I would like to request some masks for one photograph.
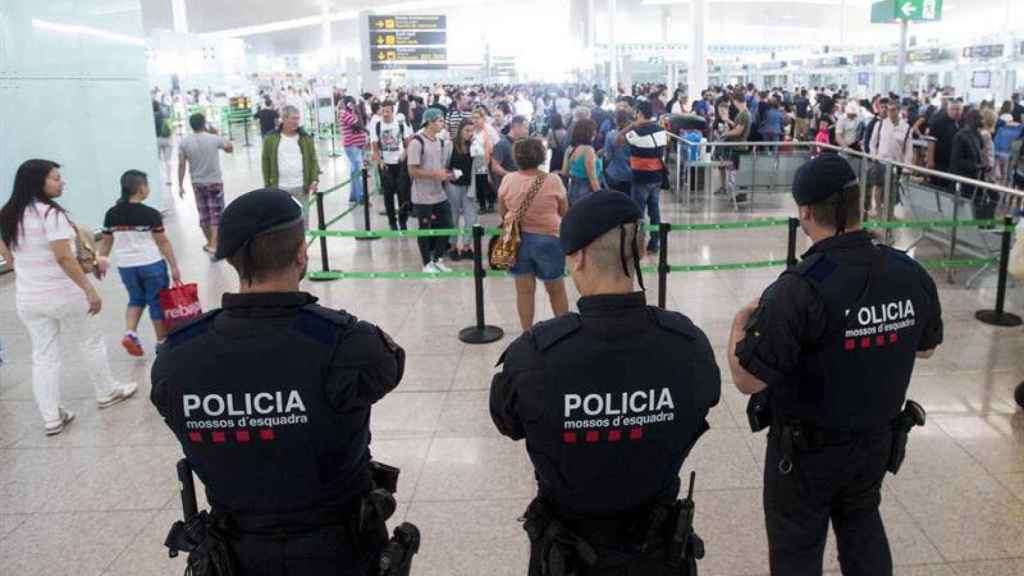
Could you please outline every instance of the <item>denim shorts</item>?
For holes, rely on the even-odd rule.
[[[144,308],[148,306],[150,319],[163,319],[159,296],[160,291],[168,288],[170,283],[166,263],[163,259],[152,264],[134,267],[119,267],[118,271],[129,295],[129,307]]]
[[[563,251],[558,237],[546,235],[523,232],[515,264],[509,271],[509,275],[518,276],[532,275],[545,282],[550,282],[561,278],[564,274],[566,265]]]

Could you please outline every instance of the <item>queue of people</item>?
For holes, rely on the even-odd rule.
[[[422,230],[472,226],[490,209],[522,231],[512,275],[522,335],[508,347],[490,384],[489,414],[501,435],[527,442],[538,490],[523,516],[530,547],[530,576],[553,576],[553,564],[575,574],[694,574],[704,548],[688,517],[679,472],[707,429],[709,410],[721,401],[721,374],[708,336],[685,315],[647,306],[639,260],[660,248],[656,236],[644,239],[644,224],[659,224],[668,134],[664,114],[706,114],[711,137],[739,143],[794,138],[817,122],[821,141],[900,162],[912,158],[911,137],[921,127],[904,100],[879,98],[870,120],[857,103],[826,96],[813,105],[802,91],[805,117],[788,119],[782,102],[745,88],[708,92],[690,106],[683,94],[652,86],[640,97],[620,96],[608,111],[599,90],[549,98],[520,89],[496,100],[476,93],[440,91],[422,111],[397,92],[366,110],[367,99],[344,98],[339,117],[355,184],[367,158],[378,172],[390,227],[404,230],[411,215]],[[308,201],[320,179],[315,141],[300,128],[299,109],[287,104],[279,112],[280,125],[263,134],[263,187],[224,205],[218,152],[232,147],[197,115],[181,148],[179,189],[189,166],[208,252],[238,273],[240,293],[223,294],[222,307],[168,336],[154,295],[182,278],[159,212],[147,207],[148,176],[135,170],[123,174],[120,199],[107,213],[93,276],[102,280],[113,256],[129,297],[123,346],[134,357],[144,353],[137,329],[147,306],[160,348],[153,370],[152,401],[206,485],[212,509],[193,554],[226,563],[242,574],[277,569],[314,575],[368,569],[388,546],[387,512],[370,454],[371,407],[400,385],[405,371],[405,351],[378,326],[323,306],[299,288],[307,266]],[[725,351],[732,380],[771,430],[766,447],[764,509],[772,575],[820,573],[829,523],[836,532],[842,569],[848,575],[891,575],[892,559],[879,510],[884,475],[899,471],[913,413],[905,395],[916,360],[930,357],[943,340],[939,294],[929,274],[908,256],[875,243],[861,227],[861,207],[880,204],[878,170],[870,172],[871,198],[861,198],[856,175],[842,156],[823,153],[798,170],[792,192],[801,228],[814,244],[802,261],[735,314]],[[75,416],[60,404],[58,333],[71,330],[81,344],[100,408],[110,407],[134,395],[137,386],[113,381],[95,319],[103,307],[76,239],[80,232],[58,201],[64,189],[57,163],[32,159],[19,169],[11,197],[0,211],[0,252],[16,266],[18,311],[33,340],[33,388],[47,434],[59,434]],[[934,111],[925,131],[936,137],[927,163],[975,179],[995,170],[1009,121],[951,100]],[[450,261],[473,256],[466,237],[425,236],[417,239],[424,273],[446,272]],[[217,402],[249,407],[245,416],[272,424],[225,431]],[[536,324],[535,293],[540,280],[556,319]],[[896,310],[885,327],[847,310]],[[565,270],[582,296],[570,314]],[[352,201],[369,201],[368,191],[353,189]],[[736,163],[743,150],[733,146],[726,159]]]

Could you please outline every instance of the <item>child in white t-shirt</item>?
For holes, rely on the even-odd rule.
[[[176,285],[182,282],[173,249],[165,233],[160,212],[144,204],[150,190],[146,174],[136,170],[128,170],[121,178],[121,199],[105,214],[103,236],[100,248],[100,272],[104,275],[109,267],[108,257],[112,251],[120,276],[129,294],[129,301],[126,316],[126,331],[122,339],[122,345],[131,356],[142,356],[144,352],[137,330],[143,311],[148,307],[158,345],[166,338],[167,329],[164,323],[159,298],[160,292],[168,288],[172,279]],[[168,276],[168,265],[170,269],[170,280]]]

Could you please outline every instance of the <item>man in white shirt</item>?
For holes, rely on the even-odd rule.
[[[406,230],[411,208],[411,200],[401,181],[402,165],[405,159],[405,150],[413,131],[402,114],[395,114],[393,102],[384,101],[379,110],[379,115],[370,123],[369,132],[374,162],[378,168],[382,191],[384,195],[385,208],[391,230]],[[396,211],[396,195],[398,199],[398,206]]]
[[[270,134],[264,140],[262,155],[262,169],[265,188],[278,188],[288,192],[303,206],[303,222],[308,224],[308,215],[309,195],[316,193],[318,187],[319,169],[315,142],[311,136],[307,134],[299,127],[301,119],[298,109],[289,105],[282,109],[281,129]]]
[[[910,163],[912,159],[912,144],[909,135],[910,128],[905,119],[901,117],[899,102],[890,102],[883,105],[885,117],[880,121],[876,123],[871,138],[871,152],[887,161]],[[873,166],[869,176],[869,183],[872,187],[872,195],[875,213],[881,209],[882,188],[885,182],[885,165],[878,163]]]
[[[845,111],[845,116],[839,119],[836,125],[835,136],[838,144],[844,148],[856,150],[860,150],[860,133],[861,125],[860,106],[857,102],[851,101],[846,104]]]

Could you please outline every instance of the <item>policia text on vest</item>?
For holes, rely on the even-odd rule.
[[[498,431],[514,440],[524,440],[537,478],[538,493],[525,512],[523,526],[531,545],[529,576],[697,576],[697,560],[704,555],[703,542],[694,531],[693,476],[687,498],[679,499],[680,471],[686,457],[708,427],[707,414],[720,399],[720,373],[707,335],[682,314],[647,305],[644,291],[636,291],[635,281],[642,285],[638,262],[645,240],[637,205],[622,193],[596,192],[574,203],[563,219],[560,240],[579,292],[578,311],[538,324],[514,341],[500,358],[501,371],[491,380],[490,411]]]
[[[188,552],[192,576],[369,575],[406,575],[419,544],[419,532],[410,524],[399,525],[390,541],[386,522],[394,512],[399,470],[372,461],[370,423],[373,405],[397,387],[404,375],[405,353],[383,330],[348,313],[319,306],[315,297],[298,289],[307,265],[301,206],[285,191],[266,189],[243,194],[224,210],[216,258],[226,258],[239,273],[241,292],[223,294],[222,306],[171,332],[153,364],[151,400],[181,445],[185,458],[183,486],[191,481],[193,470],[205,486],[210,511],[198,511],[193,498],[185,502],[186,518],[175,526],[166,540],[170,550]]]
[[[834,526],[843,576],[892,576],[892,558],[879,510],[882,483],[886,472],[898,473],[904,461],[909,431],[925,422],[924,408],[905,398],[917,357],[929,357],[943,339],[941,308],[935,283],[925,270],[905,253],[876,243],[869,233],[860,229],[856,215],[845,214],[848,206],[859,207],[859,190],[853,170],[845,160],[834,154],[821,154],[798,171],[793,190],[800,212],[800,224],[814,243],[802,260],[766,289],[760,299],[741,310],[734,320],[728,351],[733,380],[741,392],[752,395],[747,411],[752,431],[769,428],[765,464],[764,505],[769,546],[769,562],[772,576],[821,575],[828,528]]]

